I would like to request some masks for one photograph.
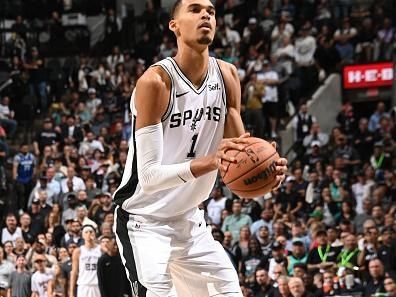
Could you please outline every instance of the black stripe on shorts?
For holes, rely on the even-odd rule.
[[[146,288],[139,282],[137,272],[136,264],[132,247],[128,233],[127,224],[129,220],[129,214],[120,207],[118,207],[117,212],[116,232],[119,239],[122,245],[123,251],[122,255],[125,260],[125,267],[128,271],[127,276],[130,282],[132,291],[132,297],[146,297]]]

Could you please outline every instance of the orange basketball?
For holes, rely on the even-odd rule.
[[[232,156],[236,158],[236,163],[228,163],[226,172],[222,172],[222,177],[223,181],[232,192],[242,198],[254,198],[268,193],[272,188],[276,186],[276,166],[275,162],[280,158],[275,148],[268,142],[259,138],[249,137],[249,142],[243,151],[233,150],[229,150],[225,153],[229,156]]]

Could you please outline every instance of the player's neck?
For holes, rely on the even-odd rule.
[[[177,54],[174,58],[180,68],[186,76],[196,87],[200,86],[206,75],[208,67],[209,56],[208,49],[202,51],[198,51],[186,45],[178,48]]]
[[[87,242],[86,240],[85,245],[85,247],[89,249],[91,249],[95,248],[96,245],[95,242]]]

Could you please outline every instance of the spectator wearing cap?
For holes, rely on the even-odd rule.
[[[66,225],[67,231],[61,241],[61,246],[63,247],[67,247],[72,243],[77,244],[75,245],[79,246],[83,243],[83,239],[81,237],[81,224],[76,217],[73,219],[69,219],[66,221]]]
[[[221,230],[224,232],[229,230],[232,234],[233,238],[235,242],[239,240],[239,232],[242,226],[248,226],[250,227],[252,223],[252,220],[249,215],[243,214],[241,212],[242,208],[241,201],[236,199],[234,199],[232,205],[232,214],[226,217],[224,221]]]
[[[98,203],[99,203],[99,206],[96,211],[92,218],[96,223],[99,227],[104,221],[104,217],[105,219],[106,214],[115,212],[114,211],[114,206],[112,203],[112,197],[110,193],[106,192],[100,195]]]
[[[45,264],[45,265],[49,267],[53,267],[53,265],[57,263],[57,260],[55,256],[46,253],[46,243],[44,234],[38,234],[35,241],[31,247],[26,254],[26,259],[28,263],[28,267],[32,268],[32,269],[36,268],[34,265],[34,259],[38,256],[42,256],[46,259]]]
[[[109,239],[106,245],[106,251],[98,260],[97,272],[98,280],[98,284],[100,291],[102,297],[119,296],[130,296],[132,292],[131,291],[131,287],[126,275],[121,259],[115,238],[113,237]]]
[[[259,229],[253,237],[257,239],[258,240],[264,257],[265,257],[268,259],[271,255],[272,241],[270,235],[269,230],[267,226],[264,225],[259,228]]]
[[[384,266],[380,259],[376,258],[369,260],[368,266],[369,274],[370,277],[365,286],[365,290],[364,297],[370,297],[374,295],[375,294],[382,293],[386,293],[384,286],[384,279],[385,275],[384,270]]]
[[[3,244],[7,241],[12,241],[14,245],[15,244],[15,240],[20,237],[22,237],[22,230],[17,225],[17,221],[15,215],[11,213],[8,213],[5,219],[5,224],[6,226],[2,229],[1,236],[1,243]]]
[[[317,240],[318,246],[312,249],[309,253],[307,261],[308,270],[312,273],[316,273],[320,271],[323,272],[324,270],[336,267],[336,261],[339,251],[337,248],[331,247],[328,241],[327,236],[327,232],[323,229],[316,231],[315,238],[316,242]]]
[[[272,281],[270,277],[268,276],[268,272],[262,267],[258,267],[255,271],[255,280],[253,288],[254,296],[257,297],[263,297],[272,296],[273,294],[274,289],[272,285]]]
[[[86,104],[87,110],[88,110],[93,114],[91,115],[95,115],[96,113],[97,108],[102,104],[102,100],[101,99],[97,97],[97,93],[95,88],[89,88],[88,91],[88,99],[86,100]]]
[[[293,269],[295,264],[300,263],[306,264],[308,257],[308,255],[305,248],[304,242],[302,238],[297,237],[292,239],[292,247],[291,254],[287,256],[288,263],[287,270],[289,275],[293,275]]]
[[[72,115],[68,115],[65,124],[61,125],[61,142],[64,144],[69,145],[73,145],[77,147],[79,144],[83,139],[83,134],[82,129],[78,126],[76,125],[76,121],[74,116]]]
[[[61,181],[61,187],[62,193],[66,193],[71,192],[71,191],[76,192],[80,190],[85,190],[85,186],[84,182],[80,177],[76,176],[76,174],[75,170],[73,166],[68,166],[67,171],[67,177]]]
[[[26,268],[26,263],[27,265],[26,259],[24,255],[18,255],[16,259],[16,270],[12,272],[10,278],[10,282],[8,290],[8,296],[13,297],[31,297],[31,279],[32,275]]]
[[[392,168],[392,159],[390,155],[386,152],[384,150],[384,145],[382,141],[379,141],[374,143],[374,150],[372,155],[370,158],[370,163],[373,168],[374,168],[377,180],[384,180],[384,170],[391,170]]]
[[[298,238],[302,240],[305,248],[305,252],[309,250],[311,239],[310,241],[309,235],[306,234],[305,229],[306,231],[306,226],[300,221],[294,221],[291,225],[291,233],[292,239],[287,242],[286,248],[287,250],[291,250],[293,243],[293,239]]]
[[[42,125],[42,128],[38,131],[37,132],[33,141],[33,145],[34,153],[37,157],[38,156],[43,152],[45,146],[51,146],[56,147],[59,145],[60,139],[60,135],[56,130],[53,125],[53,121],[49,118],[45,118]]]
[[[378,250],[378,257],[384,265],[384,267],[385,271],[389,273],[394,274],[396,273],[396,244],[392,239],[395,232],[393,228],[394,227],[384,227],[381,232],[381,244]]]
[[[284,271],[284,275],[288,275],[287,274],[286,268],[288,263],[287,257],[285,256],[284,249],[285,247],[277,241],[275,241],[272,245],[272,256],[268,261],[268,272],[271,279],[276,280],[278,276],[282,274]],[[280,274],[275,274],[276,270],[280,272]]]
[[[248,21],[248,26],[244,28],[242,36],[243,41],[246,45],[250,45],[254,47],[257,51],[261,51],[264,47],[264,35],[262,30],[260,26],[258,26],[256,17],[250,17]]]
[[[44,254],[39,254],[35,256],[33,260],[36,271],[32,276],[31,282],[31,286],[32,296],[30,297],[49,297],[47,293],[47,290],[48,282],[53,279],[53,274],[52,270],[46,267],[46,264],[47,260]]]
[[[63,224],[67,221],[65,220],[74,219],[76,216],[76,208],[78,204],[78,201],[76,193],[72,192],[71,192],[66,195],[66,206],[62,214],[62,224]]]
[[[53,191],[48,185],[48,179],[45,173],[42,173],[39,177],[39,179],[36,185],[31,192],[29,198],[28,203],[28,207],[30,207],[34,199],[39,199],[40,201],[40,195],[44,192],[47,197],[46,202],[50,207],[57,199],[57,194],[53,192]]]
[[[310,146],[312,149],[314,143],[318,145],[322,148],[327,146],[327,145],[329,141],[329,135],[326,133],[322,132],[320,128],[320,124],[317,122],[313,122],[310,128],[309,134],[304,137],[303,142],[304,147],[309,150]]]
[[[15,271],[14,265],[10,262],[5,259],[4,258],[5,252],[4,254],[4,250],[1,246],[0,249],[0,292],[1,296],[6,296],[6,291],[9,287],[10,277],[12,272]]]

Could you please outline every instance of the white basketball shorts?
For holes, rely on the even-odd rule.
[[[101,294],[98,285],[78,285],[77,288],[77,297],[101,297]]]
[[[201,297],[224,296],[242,296],[236,271],[220,243],[214,240],[206,226],[202,211],[198,209],[192,217],[188,219],[169,221],[151,221],[139,216],[131,215],[117,206],[115,213],[115,231],[120,252],[129,279],[132,285],[132,289],[137,297]]]

